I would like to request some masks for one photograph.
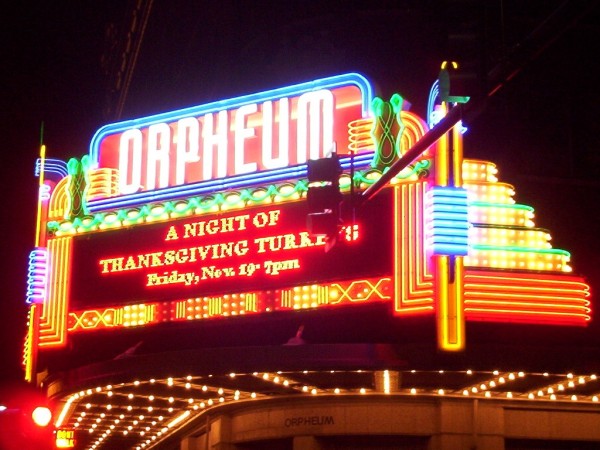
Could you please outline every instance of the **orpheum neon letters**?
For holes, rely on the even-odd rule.
[[[197,118],[184,118],[173,124],[162,123],[150,125],[145,132],[138,128],[129,129],[122,134],[119,141],[119,153],[120,193],[125,194],[134,193],[142,189],[148,190],[186,184],[186,173],[197,173],[200,181],[255,172],[259,170],[280,168],[321,157],[334,146],[333,135],[334,97],[328,89],[302,94],[298,99],[294,118],[290,118],[289,99],[285,98],[276,102],[268,101],[261,104],[254,103],[245,105],[236,110],[222,111],[216,114],[210,113]],[[231,164],[229,157],[233,157],[233,173],[228,173],[227,169]],[[296,142],[290,142],[290,127],[296,138]],[[290,146],[296,150],[290,153]],[[254,151],[257,146],[261,152]],[[174,164],[174,171],[169,167]]]
[[[262,171],[282,168],[303,163],[310,159],[322,157],[335,148],[344,153],[348,146],[348,122],[363,117],[363,103],[368,87],[359,76],[328,79],[323,85],[301,85],[174,112],[107,126],[98,131],[91,144],[91,157],[100,167],[119,169],[119,195],[125,195]]]

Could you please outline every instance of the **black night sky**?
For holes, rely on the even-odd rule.
[[[466,60],[481,77],[472,83],[474,91],[486,90],[483,76],[516,50],[537,49],[518,61],[516,76],[491,99],[484,111],[471,123],[465,146],[466,157],[490,160],[498,164],[500,180],[515,185],[517,202],[535,207],[537,226],[551,230],[554,247],[572,252],[572,267],[592,284],[593,304],[600,286],[599,194],[600,190],[600,89],[600,62],[594,50],[600,24],[599,2],[492,0],[359,1],[191,0],[120,1],[14,2],[2,16],[3,86],[1,100],[2,160],[2,291],[0,298],[0,382],[21,378],[20,359],[25,328],[25,300],[27,260],[34,243],[37,180],[33,167],[39,151],[41,122],[48,157],[63,159],[85,155],[93,133],[104,124],[139,117],[348,72],[360,72],[375,83],[380,97],[388,98],[397,91],[409,100],[414,111],[424,117],[428,92],[442,61],[451,57]],[[130,33],[134,10],[145,34]],[[552,26],[542,35],[533,32],[543,22]],[[558,16],[548,19],[561,6],[565,8]]]

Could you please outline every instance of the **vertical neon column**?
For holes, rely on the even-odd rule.
[[[463,254],[466,254],[466,239],[461,244],[461,249],[454,249],[442,248],[438,251],[432,252],[432,264],[436,281],[434,294],[436,307],[437,335],[438,346],[441,350],[450,351],[458,351],[463,349],[465,345],[464,290],[463,284],[464,274]],[[462,136],[460,130],[460,121],[450,132],[445,134],[438,142],[435,164],[434,183],[435,187],[444,187],[449,189],[462,187]],[[446,230],[446,238],[454,239],[450,237],[455,231],[448,231],[454,226],[446,223],[447,219],[438,217],[432,218],[438,223],[442,222],[442,229]],[[448,111],[448,103],[442,101],[441,112],[444,116]],[[462,208],[466,214],[466,194]],[[452,209],[458,209],[450,205],[450,216]],[[464,231],[464,226],[458,228]]]
[[[34,266],[34,271],[40,271],[40,268],[35,266],[40,264],[30,262],[28,296],[27,301],[32,303],[29,313],[29,321],[27,337],[27,342],[25,350],[25,368],[24,379],[28,382],[33,382],[36,371],[39,340],[39,330],[42,305],[45,300],[46,276],[47,266],[44,264],[42,271],[44,276],[31,277],[32,266]],[[33,253],[37,252],[45,255],[45,249],[39,247],[45,242],[45,233],[42,234],[42,221],[44,201],[43,195],[44,183],[44,170],[46,147],[43,143],[43,124],[42,122],[40,149],[40,164],[38,194],[36,216],[35,245],[35,249]],[[39,307],[36,303],[40,303]]]
[[[39,318],[38,305],[32,304],[29,311],[29,318],[27,335],[24,353],[24,380],[30,383],[34,381],[34,375],[36,370],[37,356],[38,338]]]

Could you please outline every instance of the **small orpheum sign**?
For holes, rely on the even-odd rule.
[[[272,169],[284,168],[322,157],[336,147],[343,154],[348,148],[348,124],[353,120],[360,119],[369,103],[371,94],[369,83],[360,75],[348,74],[315,82],[302,84],[125,122],[105,126],[98,131],[92,140],[90,152],[97,167],[119,169],[119,194],[124,195]]]
[[[145,301],[169,300],[227,293],[270,289],[335,280],[386,275],[391,274],[392,260],[391,246],[386,244],[392,237],[392,220],[390,196],[384,194],[361,212],[355,224],[347,224],[348,233],[342,233],[339,243],[329,253],[324,251],[325,237],[310,235],[305,229],[306,204],[294,202],[227,212],[92,234],[73,238],[72,264],[71,305],[76,309]]]
[[[73,430],[59,429],[56,432],[56,437],[55,442],[56,448],[75,448],[75,434]]]

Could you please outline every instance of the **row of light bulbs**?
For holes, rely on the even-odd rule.
[[[135,433],[146,440],[137,447],[141,450],[160,440],[178,418],[184,415],[186,420],[204,409],[231,401],[262,398],[261,394],[229,390],[222,387],[209,387],[204,383],[199,389],[204,392],[214,389],[220,397],[199,401],[192,399],[176,399],[172,396],[163,398],[150,395],[145,398],[150,402],[161,399],[172,403],[185,403],[184,412],[174,418],[165,427],[166,415],[153,416],[149,414],[159,410],[151,406],[135,407],[136,413],[130,425],[125,425],[127,415],[122,413],[115,419],[110,419],[113,423],[104,427],[100,427],[107,417],[107,413],[102,412],[97,417],[89,419],[92,423],[89,429],[90,434],[103,431],[89,448],[95,450],[101,446],[114,433],[118,424],[124,427],[120,432],[125,436]],[[598,403],[600,394],[592,395],[563,394],[560,397],[556,394],[598,379],[595,374],[584,376],[564,375],[565,382],[554,383],[535,391],[522,393],[509,392],[491,392],[497,387],[526,376],[525,372],[514,372],[502,373],[494,371],[491,379],[468,386],[460,390],[406,388],[392,393],[398,395],[476,396],[486,398],[500,398],[534,400],[540,399],[554,401],[558,400],[583,401]],[[331,389],[321,389],[317,387],[295,382],[288,374],[283,372],[265,373],[254,372],[252,376],[263,379],[267,382],[284,386],[312,395],[348,394],[352,395],[382,394],[372,389],[363,387],[351,390],[337,388]],[[115,388],[111,385],[78,392],[69,397],[59,421],[63,419],[67,409],[75,402],[82,403],[84,398],[98,393],[104,393],[109,399],[118,396],[126,396],[130,401],[140,397],[130,392],[126,394],[115,394]],[[144,383],[154,384],[159,383],[191,389],[196,387],[191,376],[183,378],[151,379]],[[77,428],[89,413],[82,411],[73,426]],[[118,385],[118,389],[130,386],[139,386],[143,383],[137,380],[132,383]],[[164,411],[170,415],[182,409],[170,407]],[[104,408],[109,412],[117,407],[107,404]],[[131,404],[126,407],[129,417],[134,408]],[[83,406],[88,410],[92,408],[92,404],[88,402]],[[465,375],[473,375],[473,370],[466,370]],[[235,378],[239,374],[231,373],[228,377]],[[141,414],[139,410],[144,408],[148,413]],[[162,427],[153,433],[157,426]],[[410,373],[419,373],[415,369]],[[446,373],[440,369],[439,374]],[[543,377],[550,376],[544,372]],[[304,374],[311,373],[305,370]]]

